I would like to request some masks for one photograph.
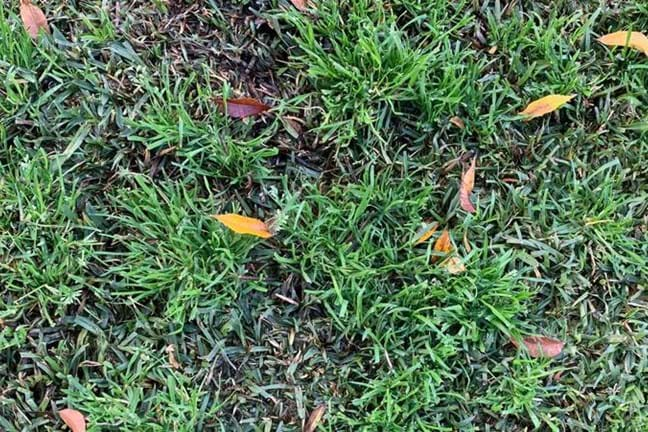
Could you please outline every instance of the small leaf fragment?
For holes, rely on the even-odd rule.
[[[165,348],[168,358],[168,362],[172,369],[180,369],[182,368],[181,364],[177,361],[175,354],[175,349],[174,345],[170,344]]]
[[[518,114],[525,116],[527,120],[542,116],[556,110],[574,98],[576,95],[557,95],[553,94],[539,99],[532,102],[521,112]]]
[[[598,41],[603,44],[609,46],[620,46],[624,47],[627,46],[643,52],[644,54],[648,55],[648,37],[640,32],[617,31],[613,33],[607,34],[599,38]]]
[[[465,128],[465,124],[463,120],[459,117],[457,116],[453,116],[453,117],[449,119],[450,123],[460,129],[464,129]]]
[[[37,38],[41,29],[46,33],[50,33],[48,22],[42,10],[37,6],[31,3],[31,0],[21,0],[20,5],[20,15],[25,28],[28,34],[33,38]]]
[[[417,232],[414,238],[414,245],[420,244],[426,241],[436,232],[438,228],[438,222],[434,222],[430,224],[427,224],[423,227]]]
[[[446,254],[452,251],[452,245],[450,237],[448,230],[444,230],[440,236],[436,241],[434,247],[434,251],[444,253]]]
[[[441,266],[445,268],[449,273],[454,274],[458,274],[463,273],[466,269],[462,259],[457,256],[451,256],[443,262],[442,261]]]
[[[86,421],[83,415],[79,411],[72,409],[64,409],[59,411],[59,415],[65,424],[69,427],[72,432],[86,432]]]
[[[459,200],[461,208],[470,213],[474,213],[476,210],[470,199],[470,197],[474,187],[475,172],[476,164],[476,156],[472,161],[472,162],[469,168],[462,175],[461,183],[459,193]]]
[[[229,116],[233,118],[244,118],[258,115],[270,109],[271,107],[253,98],[237,98],[235,99],[231,99],[225,100],[221,99],[217,99],[216,102],[221,109]]]
[[[557,339],[544,336],[528,336],[522,340],[523,343],[531,357],[536,358],[546,358],[544,357],[552,358],[561,354],[565,343]],[[510,340],[515,346],[519,348],[519,343],[514,339]]]
[[[314,432],[323,417],[326,410],[326,405],[320,405],[312,411],[303,429],[303,432]]]
[[[220,214],[211,216],[226,226],[226,227],[235,232],[241,234],[246,234],[256,236],[262,238],[269,238],[273,235],[266,223],[258,219],[248,217],[236,214]]]
[[[291,2],[295,7],[296,8],[301,11],[307,11],[308,7],[308,0],[290,0]]]

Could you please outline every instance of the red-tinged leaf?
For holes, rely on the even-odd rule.
[[[270,109],[271,107],[253,98],[238,98],[236,99],[227,99],[229,100],[218,99],[216,102],[222,110],[224,110],[227,115],[234,118],[244,118],[258,115]]]
[[[446,254],[452,251],[452,244],[450,236],[448,230],[444,230],[440,236],[436,241],[434,246],[434,250],[442,253]]]
[[[534,101],[529,104],[520,114],[526,117],[526,121],[555,111],[575,97],[575,95],[549,95]]]
[[[427,224],[420,229],[416,234],[414,238],[414,245],[420,244],[426,241],[436,232],[438,228],[438,222],[434,222],[430,224]]]
[[[21,0],[20,7],[20,15],[27,33],[33,38],[37,38],[41,29],[46,33],[50,34],[50,32],[47,20],[41,9],[37,6],[32,4],[30,0]]]
[[[326,405],[321,405],[311,412],[310,416],[303,429],[303,432],[314,432],[321,421],[323,417],[326,410]]]
[[[465,124],[463,120],[459,117],[457,116],[453,116],[450,120],[449,119],[450,123],[457,127],[461,129],[463,129],[465,128]]]
[[[605,35],[599,38],[598,41],[603,44],[609,46],[627,46],[643,52],[644,54],[648,55],[648,37],[642,33],[638,32],[619,31],[617,32]]]
[[[534,358],[545,357],[553,358],[561,354],[565,343],[562,341],[552,338],[544,336],[529,336],[522,340],[523,343],[530,356]],[[512,343],[519,349],[520,345],[516,340],[512,339]]]
[[[459,200],[461,208],[470,213],[474,213],[476,210],[470,199],[470,197],[474,187],[475,172],[476,164],[476,158],[473,158],[472,162],[469,168],[463,173],[459,193]]]
[[[246,234],[256,236],[262,238],[269,238],[273,235],[266,223],[258,219],[248,217],[235,214],[221,214],[212,216],[231,230],[240,234]]]
[[[290,0],[291,2],[298,10],[303,11],[307,11],[308,7],[308,0]]]
[[[86,421],[83,415],[79,411],[72,409],[64,409],[59,411],[59,415],[65,424],[70,428],[71,432],[86,432]]]

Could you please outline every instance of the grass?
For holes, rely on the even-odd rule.
[[[647,260],[648,64],[642,52],[598,45],[598,36],[622,29],[648,31],[648,7],[639,2],[545,1],[507,3],[464,1],[318,1],[315,10],[302,14],[284,0],[105,2],[92,1],[43,4],[53,34],[34,43],[21,28],[17,0],[0,3],[0,423],[1,430],[61,430],[58,411],[69,406],[85,414],[91,431],[299,431],[315,406],[327,405],[320,431],[515,431],[519,430],[646,431],[648,331]],[[432,241],[414,247],[411,240],[423,224],[435,221],[448,230],[467,271],[453,275],[440,266]],[[229,232],[209,215],[227,211],[275,221],[279,233],[267,242]],[[269,115],[247,120],[228,119],[214,105],[217,97],[256,96],[274,107]],[[524,335],[545,335],[566,341],[564,353],[555,359],[532,358],[509,342]],[[578,95],[555,114],[525,123],[517,114],[528,102],[552,92]],[[478,156],[474,215],[463,212],[457,200],[462,165]],[[450,124],[453,115],[464,119],[464,130]]]

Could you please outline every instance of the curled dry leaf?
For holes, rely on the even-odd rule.
[[[429,224],[424,225],[416,234],[414,238],[414,244],[417,245],[422,243],[426,241],[436,232],[438,228],[438,222],[434,222]]]
[[[525,116],[526,116],[528,120],[553,112],[568,102],[576,96],[574,95],[549,95],[532,102],[519,114]]]
[[[79,411],[72,409],[64,409],[59,411],[59,415],[65,424],[69,427],[72,432],[86,432],[86,421],[83,415]]]
[[[20,5],[20,15],[26,30],[32,38],[37,38],[41,29],[45,32],[49,34],[50,32],[46,17],[42,11],[38,6],[32,4],[30,0],[21,0]]]
[[[266,223],[258,219],[257,219],[235,214],[221,214],[212,216],[231,230],[240,234],[247,234],[263,238],[269,238],[273,235]]]
[[[175,349],[174,345],[169,344],[165,349],[166,353],[167,351],[169,365],[174,369],[181,369],[181,364],[176,360],[175,353]]]
[[[470,199],[470,196],[473,190],[474,186],[475,173],[476,163],[476,158],[473,158],[470,167],[463,173],[459,193],[459,200],[461,208],[470,213],[474,213],[476,210]]]
[[[465,124],[463,120],[459,117],[457,116],[453,116],[450,120],[449,119],[450,123],[457,127],[461,129],[463,129],[465,128]]]
[[[565,344],[564,342],[556,339],[544,336],[530,336],[523,339],[522,341],[530,356],[534,358],[543,357],[547,357],[552,358],[560,355]],[[513,339],[511,341],[515,346],[519,348],[519,343]]]
[[[452,245],[450,237],[448,230],[444,230],[440,236],[436,241],[434,246],[434,250],[438,252],[444,253],[446,254],[452,252]]]
[[[231,99],[225,100],[221,99],[217,99],[216,102],[221,109],[229,116],[233,118],[244,118],[258,115],[270,109],[271,107],[253,98],[238,98],[236,99]]]
[[[298,10],[303,11],[307,11],[308,7],[308,0],[290,0],[291,2]]]
[[[303,432],[314,432],[323,417],[326,410],[326,405],[320,405],[311,412],[310,416],[303,429]]]
[[[602,36],[597,40],[601,43],[608,46],[627,46],[643,52],[644,54],[648,55],[648,37],[642,33],[638,32],[619,31],[619,32],[612,33]]]
[[[462,259],[457,256],[451,256],[443,262],[442,261],[441,266],[445,268],[449,273],[454,274],[458,274],[463,273],[466,269]]]

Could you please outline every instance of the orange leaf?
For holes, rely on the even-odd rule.
[[[642,33],[638,32],[618,31],[620,32],[611,33],[603,36],[598,39],[598,41],[607,46],[628,46],[643,52],[644,54],[648,55],[648,37]]]
[[[438,229],[438,222],[434,222],[430,224],[426,224],[423,228],[419,230],[415,236],[415,240],[414,244],[417,245],[422,243],[429,239]]]
[[[33,38],[37,38],[41,29],[45,32],[49,34],[50,32],[46,17],[40,8],[32,4],[30,0],[21,0],[20,7],[20,15],[27,33]]]
[[[526,107],[524,111],[520,112],[520,115],[526,116],[527,120],[553,112],[568,102],[576,96],[574,95],[549,95],[532,102]]]
[[[263,238],[269,238],[273,236],[266,223],[258,219],[248,217],[235,214],[220,214],[211,216],[216,219],[234,232],[241,234],[247,234]]]
[[[86,432],[86,421],[83,415],[79,411],[72,409],[64,409],[59,412],[59,416],[70,429],[73,432]]]
[[[462,260],[457,256],[452,256],[445,260],[441,265],[443,267],[451,274],[458,274],[464,272],[466,268]]]
[[[474,186],[475,173],[476,163],[476,158],[473,158],[472,162],[469,168],[463,173],[459,193],[459,200],[461,208],[470,213],[474,213],[476,210],[471,201],[470,196],[473,190]]]
[[[290,0],[291,2],[298,10],[303,11],[307,11],[308,7],[308,0]]]
[[[436,241],[434,246],[434,250],[438,252],[445,253],[449,253],[452,249],[452,245],[449,233],[447,230],[443,230],[442,234],[440,236]]]
[[[308,420],[303,429],[303,432],[314,432],[323,417],[326,410],[326,405],[321,405],[311,412]]]
[[[243,118],[257,115],[270,109],[271,107],[253,98],[239,98],[237,99],[230,99],[226,100],[218,99],[215,101],[224,112],[231,117],[236,118]]]
[[[544,336],[529,336],[522,340],[531,357],[535,358],[542,357],[547,357],[552,358],[560,355],[565,344],[564,342],[556,339]],[[513,339],[510,341],[517,347],[519,347],[519,343]]]
[[[457,116],[453,116],[450,120],[449,119],[450,123],[457,127],[461,129],[463,129],[465,128],[465,124],[463,120],[459,117]]]

